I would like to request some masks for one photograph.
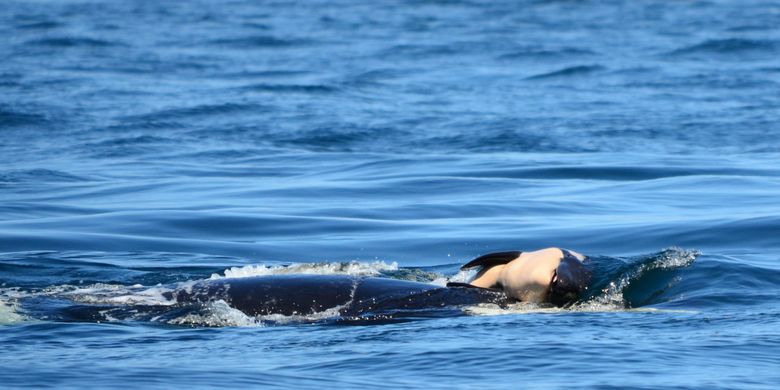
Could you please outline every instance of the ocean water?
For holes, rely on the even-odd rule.
[[[242,386],[278,388],[778,388],[780,374],[780,3],[769,1],[375,1],[171,1],[9,0],[0,9],[0,388],[217,388]],[[551,246],[563,247],[623,263],[592,299],[565,310],[519,303],[509,307],[475,305],[407,314],[383,321],[342,322],[335,313],[250,317],[218,301],[196,313],[157,315],[149,307],[176,307],[163,293],[206,279],[292,273],[371,275],[440,284],[463,277],[458,266],[480,254],[502,250],[530,250]],[[67,316],[82,309],[98,310],[96,317]]]

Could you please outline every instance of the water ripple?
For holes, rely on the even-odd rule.
[[[96,47],[105,47],[126,46],[122,42],[110,41],[85,37],[51,37],[42,39],[33,40],[26,43],[29,45],[41,46],[55,48],[60,48],[83,47],[87,48]]]
[[[307,45],[311,45],[314,41],[303,39],[280,38],[278,37],[263,35],[258,36],[252,36],[232,38],[215,39],[209,42],[211,45],[229,47],[241,49],[266,48],[277,48],[294,47]]]
[[[49,122],[46,116],[42,114],[19,111],[12,110],[1,105],[0,106],[0,128],[6,127],[29,126],[39,125],[37,126],[45,125]]]
[[[25,182],[38,183],[77,182],[86,181],[86,178],[60,171],[47,169],[33,169],[29,170],[22,170],[0,171],[0,183],[21,183]]]
[[[251,85],[244,86],[240,89],[245,90],[258,92],[279,93],[309,93],[313,94],[326,93],[330,93],[338,91],[338,88],[325,85],[306,85],[284,84],[253,84]]]
[[[598,65],[580,65],[565,68],[555,71],[540,74],[528,77],[525,79],[529,80],[550,79],[555,78],[570,77],[581,76],[590,74],[601,71],[605,69],[605,67]]]
[[[222,104],[208,104],[189,107],[178,107],[156,111],[144,114],[131,116],[127,118],[142,123],[153,122],[162,122],[164,123],[173,119],[185,119],[203,117],[211,117],[219,115],[230,115],[243,112],[263,112],[269,110],[269,107],[265,105],[255,104],[228,103]]]
[[[715,39],[707,40],[697,44],[677,49],[668,54],[675,56],[684,56],[698,54],[721,54],[726,55],[752,53],[764,53],[769,54],[776,53],[779,46],[777,41],[769,40],[759,40],[747,39],[732,38],[728,39]]]

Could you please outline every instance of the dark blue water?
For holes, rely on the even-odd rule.
[[[276,387],[559,388],[775,388],[780,378],[780,5],[770,1],[404,1],[212,2],[194,1],[4,1],[0,14],[0,387]],[[552,245],[626,263],[592,300],[565,310],[519,304],[507,308],[479,305],[388,321],[343,325],[327,314],[251,317],[216,303],[202,312],[156,317],[143,310],[148,304],[165,305],[164,290],[211,278],[297,272],[385,276],[441,284],[448,278],[462,278],[457,267],[475,256],[497,250],[530,250]],[[100,321],[69,321],[52,313],[107,304],[123,306],[123,312],[104,312]]]

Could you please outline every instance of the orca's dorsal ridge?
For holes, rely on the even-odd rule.
[[[483,255],[474,259],[464,265],[459,269],[464,270],[476,267],[484,267],[486,268],[502,264],[506,264],[518,258],[523,253],[520,251],[506,251],[504,252],[496,252]]]

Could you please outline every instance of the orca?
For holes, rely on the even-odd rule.
[[[289,316],[312,314],[329,310],[336,310],[340,316],[357,316],[395,312],[399,310],[414,310],[483,303],[507,303],[511,300],[499,291],[476,288],[453,288],[418,282],[379,277],[359,277],[347,275],[323,275],[290,274],[218,279],[200,282],[191,287],[179,289],[170,293],[181,305],[211,302],[222,299],[231,307],[251,316],[278,314]]]

